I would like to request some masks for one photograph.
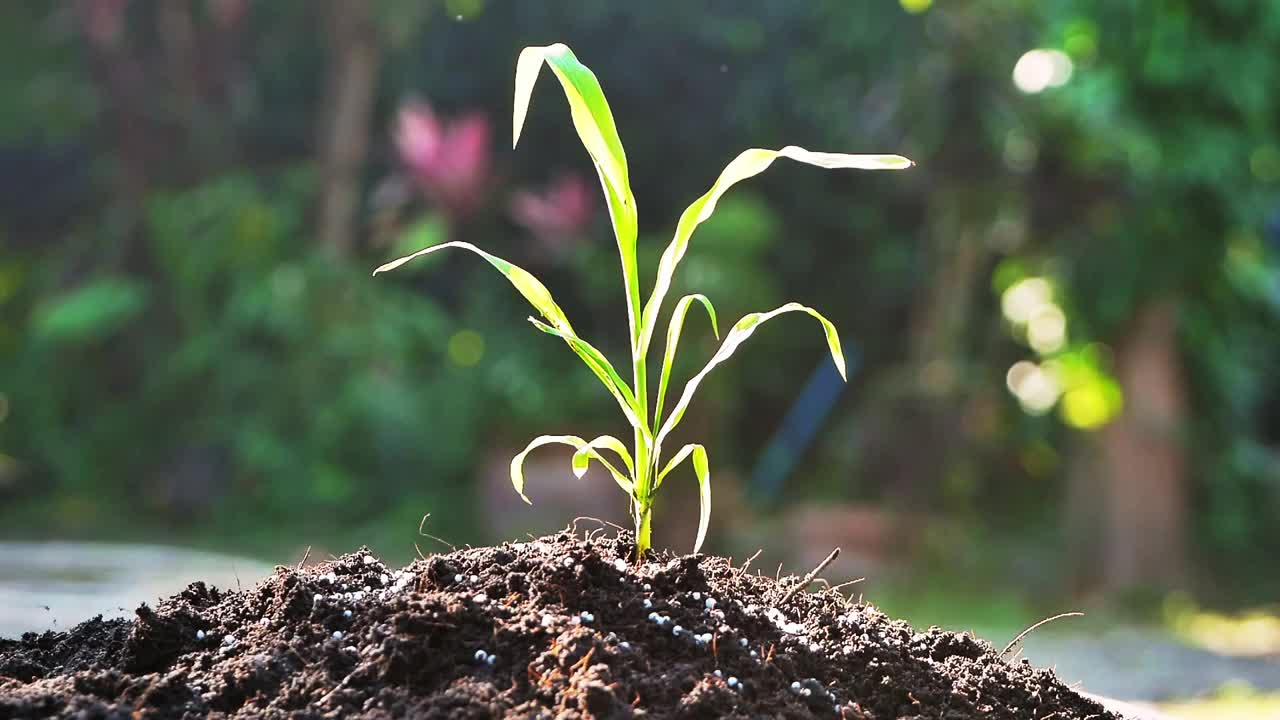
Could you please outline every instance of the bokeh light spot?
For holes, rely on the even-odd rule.
[[[1085,60],[1093,58],[1097,50],[1097,27],[1093,22],[1087,19],[1081,19],[1073,22],[1067,27],[1064,33],[1063,49],[1071,56],[1079,60]]]
[[[483,336],[472,330],[461,330],[451,336],[448,342],[447,353],[451,361],[457,366],[466,368],[473,367],[479,363],[485,354],[485,344]]]
[[[1050,87],[1059,87],[1065,84],[1071,77],[1074,67],[1070,57],[1060,50],[1046,49],[1034,49],[1023,54],[1016,63],[1012,75],[1014,84],[1020,91],[1030,94],[1038,93]]]
[[[901,7],[907,12],[911,14],[921,14],[928,10],[933,5],[933,0],[899,0]]]
[[[1051,303],[1052,287],[1046,279],[1041,277],[1031,277],[1022,280],[1012,285],[1002,293],[1001,302],[1002,312],[1009,321],[1021,325],[1027,323],[1039,309]]]
[[[1049,411],[1057,401],[1062,391],[1056,376],[1045,368],[1028,361],[1019,361],[1010,368],[1006,376],[1006,382],[1009,389],[1019,401],[1025,411],[1034,415],[1040,415]]]
[[[1084,430],[1094,430],[1104,425],[1114,417],[1121,410],[1122,400],[1118,389],[1105,382],[1090,382],[1070,389],[1063,395],[1061,410],[1063,420],[1073,427]]]
[[[1041,306],[1032,314],[1027,325],[1027,339],[1029,344],[1038,354],[1045,355],[1056,352],[1064,346],[1066,341],[1066,318],[1064,313],[1057,305],[1050,303]]]

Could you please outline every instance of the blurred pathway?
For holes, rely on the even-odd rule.
[[[68,628],[99,614],[109,618],[129,616],[143,601],[154,605],[157,599],[178,592],[197,579],[221,588],[248,587],[271,572],[272,568],[253,560],[164,546],[52,542],[46,543],[0,543],[0,637],[15,638],[28,631]]]
[[[1164,633],[1155,630],[1134,628],[1118,628],[1098,634],[1034,633],[1025,640],[1023,655],[1038,666],[1054,667],[1061,680],[1100,695],[1139,701],[1155,702],[1209,695],[1226,684],[1243,682],[1258,690],[1280,690],[1280,657],[1257,657],[1229,656],[1186,645]]]

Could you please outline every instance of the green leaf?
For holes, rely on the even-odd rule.
[[[693,553],[698,553],[704,541],[709,525],[711,505],[711,489],[707,454],[704,446],[697,444],[688,444],[683,447],[667,464],[657,477],[654,492],[659,488],[664,477],[674,469],[687,457],[691,455],[695,472],[699,486],[699,499],[700,503],[699,526]]]
[[[615,398],[628,420],[634,427],[642,429],[648,438],[649,430],[642,422],[635,409],[636,400],[632,390],[604,355],[584,340],[570,333],[565,333],[530,316],[529,321],[541,331],[564,339],[574,351],[596,375]]]
[[[513,457],[510,466],[510,472],[513,485],[516,491],[526,503],[532,504],[524,492],[525,482],[523,472],[523,463],[528,454],[535,449],[550,444],[564,444],[581,451],[585,448],[591,457],[604,465],[618,483],[630,494],[631,481],[620,472],[582,438],[570,435],[544,435],[535,438],[519,453]],[[582,477],[577,471],[575,458],[574,465],[575,476]]]
[[[707,297],[701,294],[691,294],[683,297],[679,300],[672,315],[666,337],[666,344],[661,372],[654,416],[655,425],[661,422],[661,415],[671,372],[685,316],[693,301],[699,301],[705,308],[709,315],[715,336],[719,339],[718,326],[715,311],[713,306]]]
[[[638,222],[636,216],[634,199],[630,195],[629,188],[625,189],[626,202],[610,185],[597,164],[597,170],[599,174],[618,248],[623,275],[625,293],[627,302],[629,334],[634,359],[639,342],[641,321],[640,294],[638,275],[637,246]]]
[[[680,217],[675,235],[661,257],[655,287],[642,313],[641,336],[637,352],[640,356],[647,352],[662,303],[669,289],[677,266],[685,254],[690,239],[696,227],[711,216],[720,197],[733,185],[763,172],[780,156],[827,169],[843,168],[872,170],[903,169],[911,167],[914,163],[906,158],[896,155],[858,155],[812,152],[796,146],[788,146],[776,151],[756,148],[744,151],[728,164],[711,188],[685,210]]]
[[[549,290],[531,274],[516,265],[482,250],[470,243],[458,241],[454,241],[428,247],[380,266],[374,271],[374,275],[395,269],[416,258],[448,248],[454,247],[469,250],[481,256],[506,277],[512,284],[551,325],[568,335],[576,336],[566,316],[553,299]]]
[[[581,478],[585,473],[591,460],[600,457],[595,448],[605,448],[611,450],[618,455],[626,467],[631,477],[635,475],[634,465],[630,454],[625,445],[615,437],[607,435],[603,435],[594,439],[585,446],[578,449],[574,454],[572,460],[572,468],[576,477]],[[627,478],[614,473],[615,480],[622,489],[630,495],[634,489],[634,484]]]
[[[562,86],[571,110],[572,120],[584,146],[607,180],[618,191],[629,187],[627,162],[612,114],[597,78],[591,70],[579,62],[573,52],[565,44],[557,43],[549,46],[524,48],[517,60],[513,114],[513,148],[517,145],[525,120],[535,82],[544,61],[550,67]]]
[[[842,377],[845,378],[845,362],[836,329],[827,319],[815,310],[798,303],[789,303],[767,313],[752,313],[745,316],[734,325],[716,353],[702,370],[688,381],[680,398],[656,437],[654,452],[656,456],[664,439],[680,422],[699,384],[716,366],[728,359],[745,340],[749,338],[761,324],[781,314],[798,311],[809,314],[820,322],[824,331],[831,355]]]
[[[104,277],[70,291],[38,307],[33,315],[32,321],[33,336],[55,342],[78,343],[103,339],[117,332],[144,311],[148,303],[148,288],[144,285],[127,277]]]
[[[517,61],[513,115],[513,147],[517,144],[526,118],[533,88],[543,63],[550,67],[562,86],[577,134],[593,161],[600,177],[619,249],[627,297],[630,332],[633,354],[638,342],[640,322],[640,297],[636,256],[637,220],[636,204],[630,188],[626,158],[611,111],[598,80],[592,71],[580,63],[567,46],[558,43],[549,46],[524,48]]]

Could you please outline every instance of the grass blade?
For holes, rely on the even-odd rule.
[[[648,438],[649,431],[635,411],[636,400],[633,392],[606,357],[584,340],[570,333],[566,333],[530,317],[529,321],[541,331],[562,338],[597,376],[614,397],[633,427],[641,428]]]
[[[481,256],[508,279],[512,284],[551,325],[565,334],[576,336],[566,316],[553,299],[549,290],[535,277],[523,269],[503,259],[482,250],[470,243],[458,241],[452,241],[429,247],[387,263],[374,270],[374,275],[396,269],[414,259],[448,248],[460,248],[468,250]]]
[[[455,241],[429,247],[383,265],[375,270],[374,274],[393,270],[416,258],[447,248],[454,247],[466,249],[480,255],[503,274],[517,289],[551,324],[544,323],[531,317],[531,322],[542,331],[562,338],[597,376],[618,402],[630,422],[637,427],[641,426],[641,421],[634,411],[635,399],[632,390],[603,355],[591,345],[577,336],[563,312],[553,300],[549,290],[531,274],[517,266],[478,248],[470,243]]]
[[[543,435],[535,438],[519,453],[513,457],[510,466],[510,471],[512,483],[516,491],[527,504],[532,504],[524,492],[525,479],[523,473],[523,463],[528,454],[535,449],[550,444],[560,444],[567,445],[581,452],[585,447],[592,460],[596,460],[606,467],[617,483],[630,493],[631,484],[629,478],[623,475],[610,463],[584,440],[580,437],[569,435]],[[577,453],[575,453],[575,475],[581,477],[576,468],[576,459]]]
[[[647,352],[662,303],[669,289],[677,266],[685,254],[690,239],[697,226],[711,216],[720,197],[735,184],[763,172],[780,156],[827,169],[843,168],[872,170],[903,169],[913,166],[912,160],[896,155],[856,155],[814,152],[795,146],[788,146],[776,151],[758,148],[745,150],[727,165],[711,188],[687,208],[679,219],[675,235],[661,257],[654,289],[642,312],[639,354]]]
[[[685,316],[693,301],[699,301],[705,308],[710,318],[715,336],[719,340],[718,326],[714,307],[706,296],[701,294],[693,294],[682,297],[677,303],[668,328],[654,415],[654,425],[661,423],[661,415],[671,372]]]
[[[831,355],[842,377],[845,378],[845,362],[836,329],[827,319],[815,310],[798,303],[789,303],[767,313],[751,313],[739,320],[728,333],[717,352],[700,372],[688,381],[680,398],[656,437],[655,454],[659,451],[662,442],[681,420],[699,384],[716,366],[728,359],[745,340],[763,323],[779,315],[790,312],[804,312],[818,320],[823,328]]]
[[[698,553],[705,539],[709,526],[711,503],[711,489],[708,459],[704,446],[697,444],[688,444],[683,447],[668,463],[658,475],[655,486],[655,492],[659,488],[664,477],[674,469],[687,457],[692,455],[692,460],[699,487],[699,527],[693,551],[694,555]]]
[[[517,144],[526,118],[533,88],[542,65],[550,67],[562,86],[578,136],[591,157],[601,179],[621,258],[629,312],[630,336],[633,353],[638,343],[640,319],[640,299],[636,258],[637,216],[635,201],[630,189],[627,162],[613,116],[598,80],[592,71],[580,62],[567,46],[558,43],[547,46],[524,48],[517,61],[513,115],[513,147]]]
[[[612,114],[597,78],[591,70],[579,62],[573,52],[565,44],[557,43],[552,45],[524,48],[517,61],[513,115],[513,148],[517,145],[527,113],[533,88],[543,63],[550,67],[562,86],[570,107],[574,126],[584,146],[609,183],[617,190],[629,188],[628,170],[625,155]]]

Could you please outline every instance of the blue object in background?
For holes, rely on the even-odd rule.
[[[773,501],[780,494],[796,462],[809,446],[847,384],[841,377],[833,361],[828,356],[812,373],[803,390],[766,446],[752,473],[748,486],[751,496],[762,502]],[[856,349],[851,348],[846,352],[847,372],[851,380],[858,366]]]

